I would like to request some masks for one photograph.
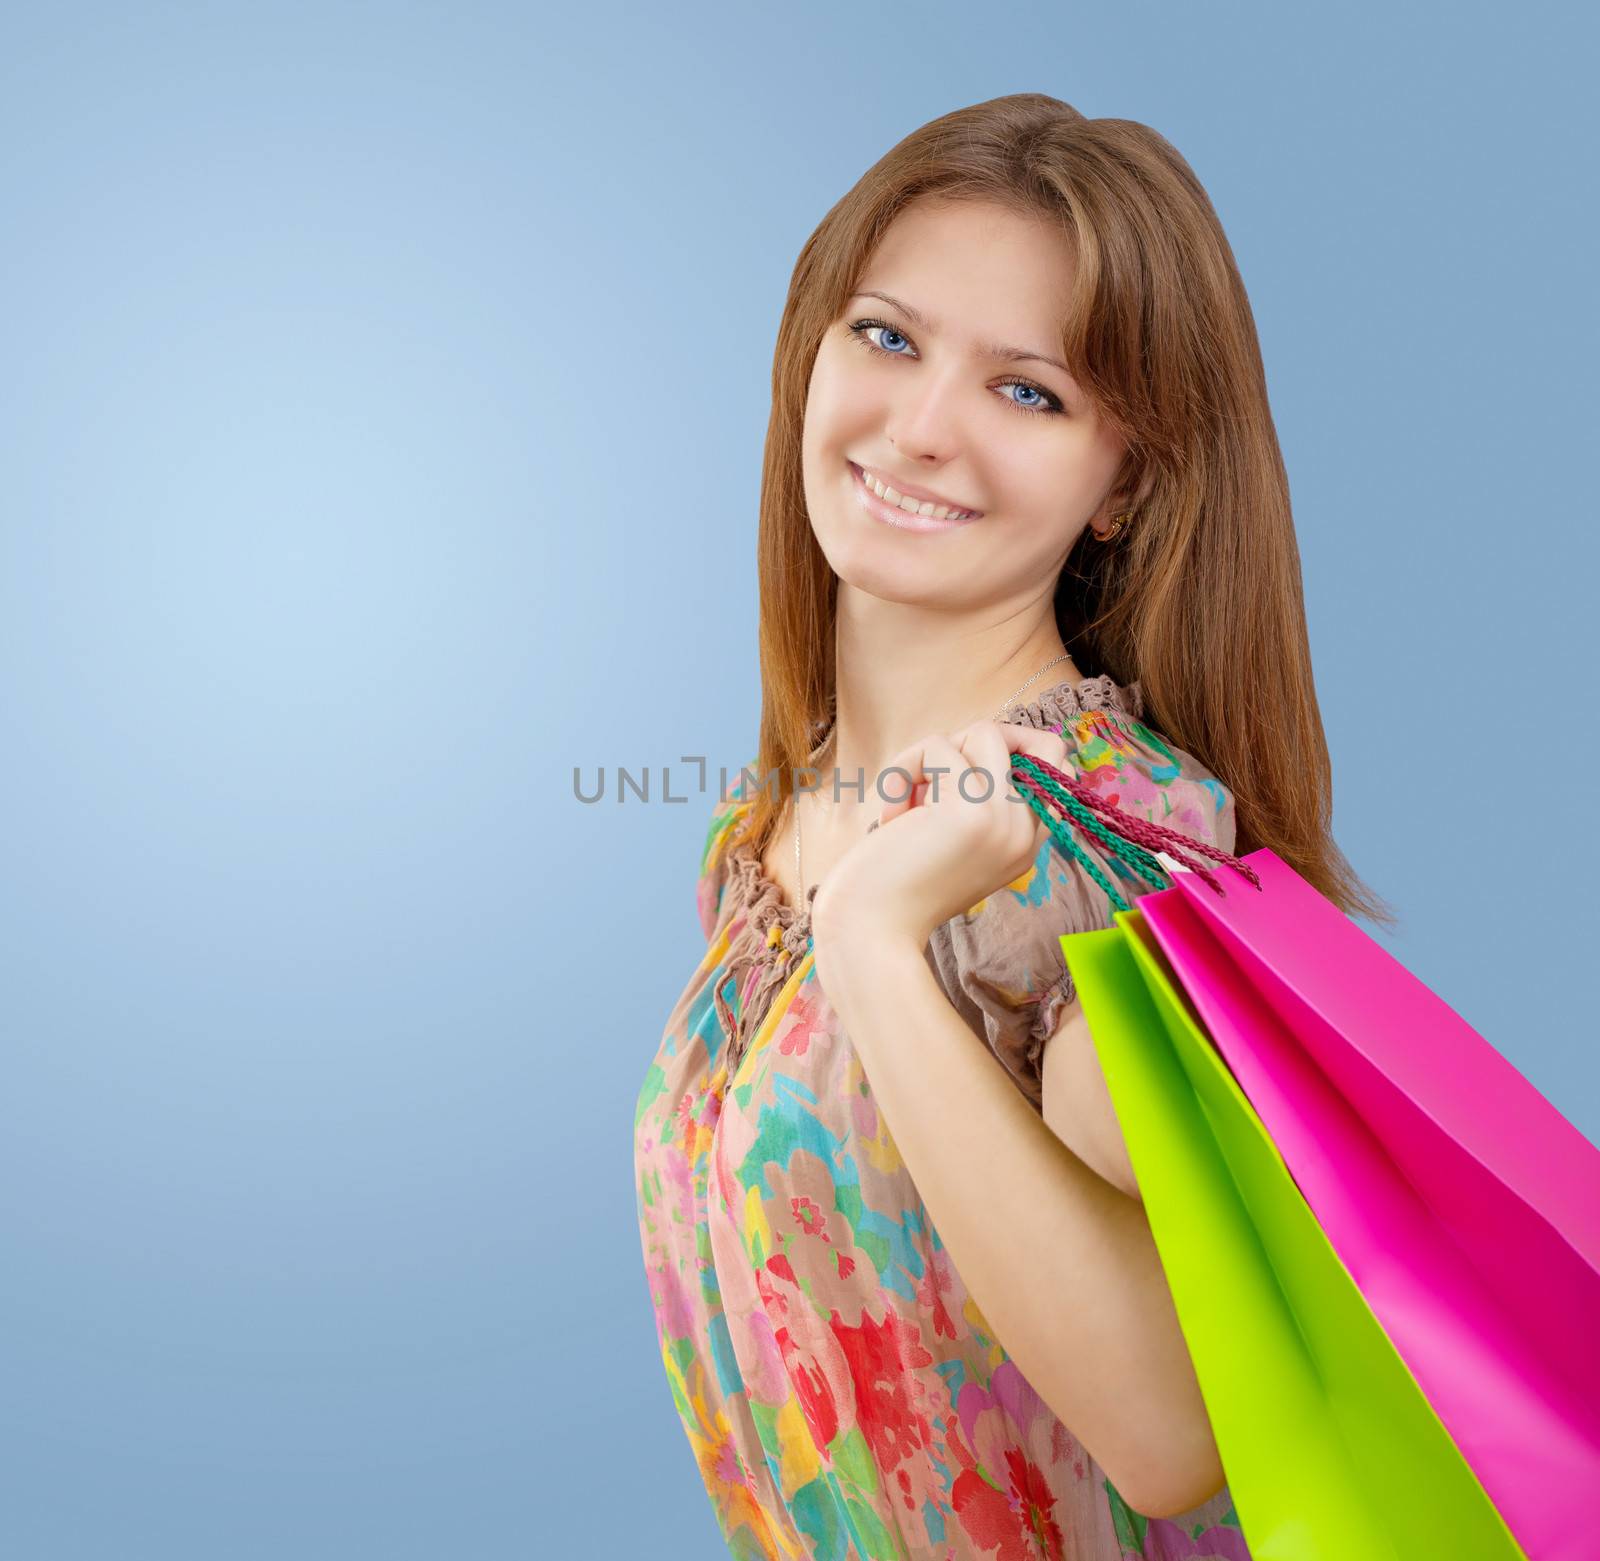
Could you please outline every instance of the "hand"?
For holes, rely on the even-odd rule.
[[[882,790],[907,793],[883,804],[879,827],[859,841],[835,864],[814,897],[811,923],[818,978],[827,990],[829,968],[841,989],[854,952],[890,942],[924,949],[934,929],[1027,871],[1047,837],[1046,827],[1009,781],[1012,754],[1028,754],[1075,775],[1064,739],[1054,733],[1020,725],[983,720],[949,734],[933,734],[901,750],[886,767]]]

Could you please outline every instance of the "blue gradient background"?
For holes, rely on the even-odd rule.
[[[1189,158],[1220,210],[1252,297],[1294,492],[1342,845],[1406,919],[1392,946],[1588,1133],[1600,1135],[1592,1009],[1594,836],[1593,674],[1594,36],[1575,10],[1469,6],[848,6],[10,5],[0,16],[0,1030],[0,1424],[0,1554],[30,1561],[708,1557],[725,1553],[663,1379],[635,1227],[631,1111],[667,1013],[702,950],[692,891],[711,798],[681,755],[735,767],[750,754],[758,708],[754,527],[773,338],[793,259],[824,210],[897,138],[948,108],[1023,89],[1156,126]],[[579,806],[573,768],[671,766],[678,804]]]

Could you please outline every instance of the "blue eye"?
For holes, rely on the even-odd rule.
[[[872,329],[879,329],[883,330],[885,337],[893,337],[908,344],[910,340],[893,327],[878,324],[874,322],[866,322],[862,325],[851,328],[859,331],[863,334]],[[874,344],[884,351],[893,353],[893,348],[884,347],[880,342]]]
[[[1065,412],[1064,404],[1053,393],[1031,381],[1019,378],[1014,378],[1003,382],[1003,388],[1017,388],[1043,401],[1025,402],[1006,396],[1007,403],[1020,412],[1030,415],[1059,415]],[[875,330],[883,332],[885,338],[902,342],[909,346],[910,340],[903,332],[881,320],[865,319],[850,324],[851,339],[870,351],[882,356],[908,356],[905,352],[883,346],[871,339],[869,333]]]

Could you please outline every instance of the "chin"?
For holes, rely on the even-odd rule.
[[[910,607],[947,608],[960,607],[961,574],[941,560],[905,557],[905,552],[893,546],[894,538],[854,537],[847,540],[817,538],[823,552],[840,583],[878,599]]]

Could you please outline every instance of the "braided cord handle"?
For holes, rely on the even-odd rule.
[[[1110,852],[1119,856],[1156,889],[1170,886],[1170,876],[1155,856],[1134,841],[1117,834],[1080,803],[1057,781],[1048,777],[1038,780],[1023,776],[1021,784],[1047,806],[1052,802],[1066,816],[1076,821],[1082,831],[1101,841]]]
[[[1042,821],[1055,844],[1067,855],[1078,862],[1106,894],[1117,911],[1129,910],[1127,901],[1066,830],[1069,821],[1156,890],[1171,887],[1172,877],[1153,853],[1162,852],[1201,879],[1218,895],[1226,892],[1195,854],[1235,869],[1259,890],[1261,881],[1252,867],[1226,851],[1115,807],[1081,780],[1063,773],[1049,762],[1023,754],[1014,755],[1010,773],[1021,795]]]
[[[1031,777],[1022,776],[1015,768],[1012,773],[1017,776],[1025,799],[1038,815],[1057,846],[1066,854],[1077,861],[1105,892],[1115,908],[1122,911],[1130,909],[1127,902],[1099,868],[1072,838],[1061,821],[1051,814],[1047,801],[1041,800],[1043,794]]]

